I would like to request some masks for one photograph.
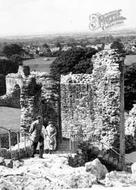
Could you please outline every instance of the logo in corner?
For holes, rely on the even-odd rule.
[[[103,15],[99,13],[91,14],[89,17],[90,22],[89,24],[89,28],[92,32],[93,31],[100,29],[104,30],[106,29],[114,26],[123,24],[126,19],[125,17],[121,16],[121,12],[122,10],[120,9],[118,10],[113,11],[103,14]]]

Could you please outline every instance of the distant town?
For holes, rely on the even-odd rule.
[[[107,49],[113,41],[117,38],[119,38],[123,44],[125,48],[126,52],[127,55],[134,54],[136,54],[136,36],[134,35],[134,31],[130,32],[131,31],[127,31],[122,33],[118,32],[114,32],[110,34],[110,33],[98,35],[84,34],[84,33],[79,35],[79,34],[64,35],[48,36],[42,37],[44,36],[39,36],[23,38],[20,37],[14,38],[11,37],[9,38],[0,39],[0,55],[1,59],[4,58],[4,54],[2,52],[3,47],[7,44],[16,43],[21,46],[24,51],[22,55],[21,55],[23,59],[30,59],[40,57],[56,57],[62,53],[60,52],[64,52],[69,50],[73,48],[94,48],[98,50],[105,49]]]

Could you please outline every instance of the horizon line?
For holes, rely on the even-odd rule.
[[[67,31],[63,32],[57,32],[53,33],[55,32],[47,33],[42,33],[26,34],[19,34],[21,35],[17,34],[1,35],[0,34],[0,39],[14,39],[12,38],[16,39],[25,38],[23,39],[28,38],[40,37],[45,36],[63,36],[75,34],[75,35],[80,34],[89,34],[93,36],[94,35],[102,34],[106,34],[106,32],[109,36],[110,32],[112,36],[112,33],[122,31],[122,33],[124,29],[124,32],[128,30],[131,31],[136,30],[136,27],[133,28],[126,28],[122,29],[124,28],[108,31],[92,31],[94,32],[90,31],[71,31],[65,32]]]

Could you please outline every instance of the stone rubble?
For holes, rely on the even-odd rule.
[[[55,155],[46,155],[44,159],[35,158],[25,159],[23,161],[23,166],[21,161],[20,167],[17,163],[17,161],[13,161],[13,167],[12,169],[4,166],[0,166],[0,189],[5,188],[9,190],[15,189],[20,190],[26,190],[31,189],[35,190],[42,189],[40,190],[49,189],[60,189],[81,188],[87,188],[91,187],[95,182],[96,184],[96,179],[95,175],[91,174],[90,172],[86,172],[85,167],[73,168],[69,166],[68,167],[68,162],[67,157],[61,156],[60,157]],[[16,164],[18,165],[16,168]]]
[[[12,160],[13,164],[13,168],[10,168],[9,165],[5,166],[6,165],[0,165],[0,189],[2,190],[6,189],[7,190],[41,190],[50,189],[54,190],[63,189],[71,189],[76,188],[74,189],[82,188],[80,189],[92,188],[96,186],[99,181],[99,187],[107,189],[107,187],[122,187],[136,187],[136,178],[131,177],[136,173],[135,167],[136,163],[132,166],[132,173],[112,171],[113,172],[108,173],[106,167],[102,165],[98,159],[95,159],[94,161],[86,163],[86,165],[81,167],[73,168],[68,165],[68,155],[63,154],[54,155],[56,154],[44,154],[44,160],[37,157],[28,159],[16,160]],[[2,162],[2,157],[0,159]]]
[[[105,178],[105,177],[108,172],[107,168],[103,165],[101,163],[98,158],[90,162],[87,162],[85,165],[85,167],[87,172],[91,172],[93,174],[98,178],[96,179],[100,179]]]

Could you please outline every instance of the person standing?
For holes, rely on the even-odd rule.
[[[30,127],[29,132],[31,135],[32,144],[32,148],[33,154],[32,152],[32,156],[33,158],[36,153],[36,151],[38,143],[39,143],[39,157],[42,158],[43,158],[44,148],[44,142],[43,127],[44,129],[43,122],[43,118],[40,116],[39,116],[36,118],[38,119],[33,122],[32,123]]]
[[[57,129],[56,128],[52,121],[51,120],[48,124],[48,126],[46,128],[46,132],[48,144],[49,153],[50,153],[55,150],[56,150],[56,144],[57,146],[56,139]]]

